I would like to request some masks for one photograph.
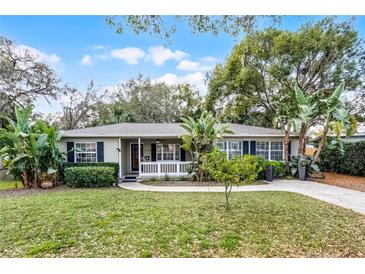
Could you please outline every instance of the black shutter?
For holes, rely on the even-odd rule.
[[[252,155],[256,155],[256,141],[250,141],[250,154]]]
[[[249,154],[249,141],[242,141],[243,151],[243,155]]]
[[[156,144],[151,144],[151,160],[152,162],[156,162]]]
[[[291,157],[291,141],[289,141],[288,146],[288,158],[290,161]]]
[[[104,162],[104,142],[97,142],[97,162]]]
[[[67,142],[67,162],[73,162],[71,163],[75,162],[75,156],[74,158],[75,153],[73,149],[74,149],[74,142]]]
[[[184,149],[182,148],[180,148],[180,161],[186,161],[186,154]]]

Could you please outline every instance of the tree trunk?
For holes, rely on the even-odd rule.
[[[324,128],[323,133],[321,137],[320,144],[319,142],[318,148],[315,154],[314,159],[316,162],[319,161],[320,154],[326,142],[327,136],[329,129],[329,123],[326,123],[326,124]]]
[[[225,185],[225,210],[227,211],[231,210],[230,209],[229,197],[232,189],[232,185]]]
[[[306,143],[305,137],[307,130],[307,126],[305,126],[303,125],[300,130],[299,135],[299,142],[298,151],[298,155],[304,155],[305,153],[305,141]]]
[[[24,188],[30,188],[31,186],[29,182],[28,175],[26,171],[23,171],[22,176]]]
[[[286,127],[285,131],[284,144],[284,160],[287,173],[289,172],[289,157],[288,153],[289,143],[289,131]]]

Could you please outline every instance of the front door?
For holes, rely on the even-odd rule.
[[[132,172],[136,172],[139,171],[139,157],[138,148],[138,144],[131,144],[131,168]],[[141,144],[141,159],[143,156],[143,144]]]

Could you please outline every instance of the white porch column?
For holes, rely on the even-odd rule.
[[[121,138],[119,138],[118,141],[118,155],[119,171],[119,178],[123,177],[122,176],[122,145]]]
[[[139,165],[139,169],[138,173],[139,171],[139,175],[138,177],[142,176],[141,175],[141,140],[142,139],[138,138],[138,153]]]

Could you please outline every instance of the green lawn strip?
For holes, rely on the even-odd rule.
[[[19,181],[0,181],[0,191],[2,190],[13,189],[17,189],[15,188],[22,189],[23,187],[23,186],[21,182]]]
[[[0,257],[7,257],[365,257],[365,219],[363,215],[298,194],[282,192],[253,192],[232,194],[232,210],[226,214],[224,210],[224,198],[222,193],[167,193],[139,192],[108,188],[110,189],[79,189],[0,199]]]

